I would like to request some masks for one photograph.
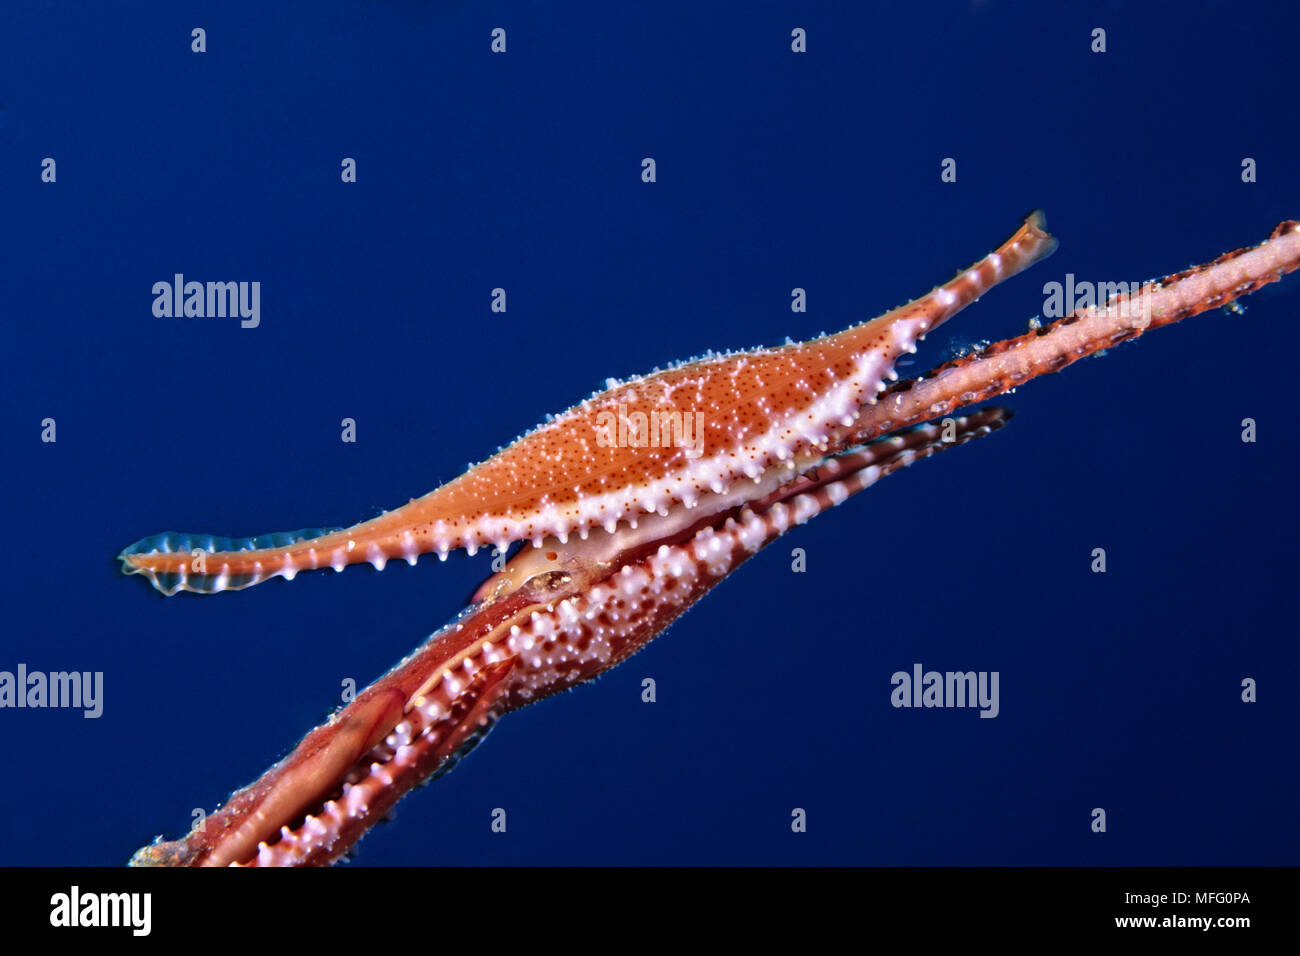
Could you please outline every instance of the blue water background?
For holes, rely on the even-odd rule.
[[[926,291],[994,246],[1037,206],[1062,244],[1055,257],[992,293],[924,344],[913,373],[974,342],[1021,333],[1053,280],[1142,281],[1262,240],[1279,220],[1300,217],[1294,4],[417,3],[29,4],[0,12],[0,337],[5,516],[1,668],[103,671],[105,712],[0,710],[0,863],[120,863],[156,834],[176,835],[271,763],[336,705],[342,680],[367,684],[456,611],[488,569],[488,555],[299,577],[220,597],[163,599],[118,571],[113,555],[140,536],[168,529],[238,535],[362,520],[426,492],[605,382],[709,350],[772,344],[846,326]],[[357,864],[712,863],[1133,864],[1296,863],[1300,655],[1296,640],[1296,356],[1300,348],[1300,277],[1248,298],[1244,316],[1208,313],[1005,397],[1019,416],[999,435],[908,470],[769,548],[636,658],[594,683],[511,716],[454,773],[409,798],[361,846]],[[890,707],[890,674],[914,665],[1000,672],[1001,715]],[[151,286],[180,272],[195,280],[260,280],[262,323],[153,317]],[[357,159],[358,183],[339,182],[342,157]],[[492,28],[507,29],[507,54],[489,52]],[[808,53],[790,52],[792,28],[807,29]],[[807,289],[808,313],[790,312],[792,288]],[[189,51],[194,26],[207,29],[207,53]],[[957,159],[957,183],[940,182],[942,158]],[[57,184],[39,181],[45,156],[57,159]],[[508,312],[489,311],[493,288],[507,289]],[[359,441],[340,442],[341,419],[355,418]],[[1107,30],[1107,53],[1089,52],[1093,28]],[[44,418],[57,420],[57,444],[39,441]],[[1245,677],[1258,681],[1258,703],[1239,700]],[[642,158],[656,158],[657,183],[641,182]],[[793,547],[806,549],[808,572],[791,573]],[[1258,421],[1258,442],[1240,441],[1242,419]],[[1107,549],[1107,573],[1088,570],[1096,547]],[[1241,182],[1242,158],[1257,161],[1258,182]],[[643,678],[657,680],[657,703],[640,701]],[[807,810],[807,833],[791,832],[792,809]],[[489,828],[496,807],[509,814],[505,835]]]

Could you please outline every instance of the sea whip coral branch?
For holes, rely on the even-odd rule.
[[[921,377],[900,382],[888,388],[875,405],[865,408],[855,429],[840,441],[846,444],[866,441],[896,429],[942,416],[964,407],[1003,394],[1036,377],[1060,370],[1080,359],[1179,320],[1227,304],[1300,268],[1300,221],[1286,221],[1279,224],[1268,240],[1254,247],[1229,252],[1207,263],[1144,285],[1135,298],[1139,308],[1128,308],[1132,300],[1082,309],[1018,337],[1000,341],[984,349],[943,364]]]

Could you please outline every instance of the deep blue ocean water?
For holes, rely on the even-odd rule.
[[[1042,308],[1046,281],[1143,281],[1257,242],[1299,211],[1293,3],[1050,4],[389,3],[257,4],[10,4],[0,15],[0,220],[3,238],[4,631],[0,667],[103,672],[103,712],[0,709],[0,863],[120,864],[157,833],[175,837],[280,756],[336,705],[342,680],[367,684],[454,613],[488,571],[488,554],[272,582],[238,594],[164,599],[118,570],[114,555],[140,536],[168,529],[238,535],[358,521],[426,492],[605,382],[704,351],[772,344],[844,327],[928,290],[1011,234],[1029,208],[1042,207],[1061,247],[1053,258],[991,293],[923,344],[913,374],[977,341],[1018,334]],[[453,773],[411,796],[360,847],[356,864],[631,863],[1248,864],[1297,863],[1296,470],[1295,357],[1300,347],[1300,276],[1245,299],[1246,314],[1206,313],[1004,397],[1018,417],[1000,434],[908,470],[785,538],[739,571],[643,653],[597,682],[509,716]],[[913,666],[1000,673],[1000,714],[892,708],[890,675]],[[154,317],[151,287],[174,276],[261,282],[261,321]],[[791,313],[792,288],[807,289],[808,312]],[[356,159],[357,183],[340,182],[343,158]],[[957,160],[957,182],[940,182],[943,158]],[[791,52],[792,29],[806,29],[807,53]],[[642,158],[656,159],[657,182],[641,182]],[[657,702],[641,702],[643,678],[657,680]],[[508,811],[507,833],[489,829],[496,807]],[[358,441],[340,441],[342,419],[356,420]],[[191,52],[192,28],[206,30],[206,53]],[[1242,419],[1257,420],[1257,442],[1241,441]],[[507,312],[489,310],[496,287],[507,289]],[[1106,30],[1106,53],[1090,52],[1094,27]],[[1241,701],[1244,678],[1257,680],[1258,702]],[[791,572],[794,547],[806,550],[807,573]],[[1097,547],[1107,550],[1106,574],[1089,571]],[[807,832],[791,832],[792,809],[806,810]],[[506,29],[506,53],[489,49],[495,27]]]

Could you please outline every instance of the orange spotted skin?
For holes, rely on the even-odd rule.
[[[586,535],[594,529],[612,530],[639,518],[728,493],[737,482],[755,482],[778,466],[793,474],[822,457],[836,436],[851,432],[860,414],[896,375],[893,364],[921,338],[992,287],[1049,254],[1056,246],[1036,212],[995,252],[920,299],[843,332],[797,344],[709,357],[617,385],[565,412],[451,482],[410,503],[353,527],[266,547],[251,541],[238,550],[227,545],[159,547],[159,535],[136,544],[121,554],[125,572],[144,574],[163,593],[232,591],[275,576],[293,577],[298,571],[368,562],[378,567],[397,557],[412,563],[422,554],[494,546],[503,549],[513,541]]]

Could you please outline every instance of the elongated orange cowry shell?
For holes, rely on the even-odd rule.
[[[451,482],[406,505],[347,529],[234,540],[168,533],[145,539],[121,553],[125,572],[145,574],[164,593],[187,590],[205,593],[242,588],[274,576],[293,577],[298,571],[368,561],[378,567],[399,556],[413,563],[420,554],[494,545],[502,548],[516,540],[580,534],[679,506],[693,508],[702,496],[722,494],[744,478],[756,483],[773,469],[792,475],[818,458],[833,434],[852,428],[859,414],[895,376],[894,365],[922,337],[993,286],[1049,254],[1056,246],[1036,212],[997,250],[943,286],[895,310],[842,332],[801,343],[705,358],[610,387],[545,424]]]

